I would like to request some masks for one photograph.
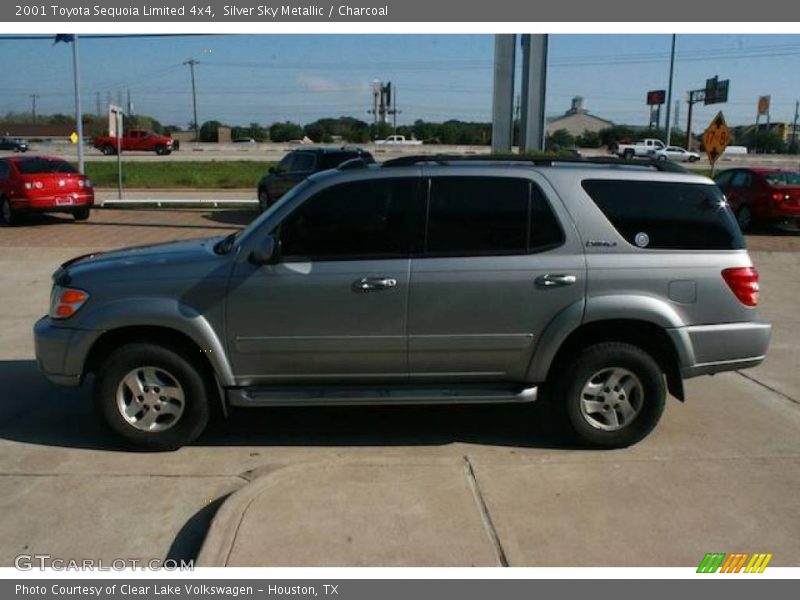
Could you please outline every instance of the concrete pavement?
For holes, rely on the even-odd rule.
[[[47,310],[50,272],[64,259],[83,252],[175,237],[222,234],[247,222],[250,213],[221,211],[97,211],[85,225],[56,216],[20,229],[0,229],[0,303],[0,495],[0,565],[9,566],[18,553],[46,553],[62,558],[199,558],[202,565],[694,565],[709,551],[773,552],[773,565],[798,565],[800,546],[800,383],[797,357],[800,236],[764,234],[748,237],[763,282],[762,313],[777,326],[769,358],[759,369],[687,381],[688,403],[669,402],[662,422],[652,436],[628,450],[599,452],[572,448],[552,425],[552,409],[545,404],[527,406],[273,409],[235,412],[227,423],[206,433],[195,445],[170,453],[127,452],[92,416],[88,385],[76,390],[51,385],[36,372],[30,333],[32,322]]]

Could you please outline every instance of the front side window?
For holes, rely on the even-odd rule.
[[[491,177],[440,177],[431,180],[426,247],[426,254],[432,256],[500,255],[521,254],[557,245],[563,240],[563,233],[540,189],[527,179]]]
[[[750,173],[746,171],[738,171],[733,177],[730,184],[734,187],[750,187],[752,179]]]
[[[736,172],[729,170],[721,173],[714,178],[715,182],[720,186],[726,186],[730,185],[731,180]]]
[[[418,208],[418,179],[407,178],[344,183],[324,189],[306,201],[285,220],[280,227],[281,255],[285,261],[312,260],[334,260],[405,257],[409,255],[414,231],[418,226],[421,212]]]

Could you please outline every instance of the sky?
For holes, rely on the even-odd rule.
[[[473,121],[491,121],[493,35],[351,35],[243,35],[103,38],[80,38],[82,104],[86,113],[97,112],[98,96],[103,110],[109,97],[115,102],[130,91],[136,113],[149,115],[166,124],[186,127],[192,119],[192,100],[189,68],[182,63],[194,57],[199,122],[216,119],[232,126],[288,120],[305,124],[321,117],[353,116],[370,122],[372,80],[391,81],[397,96],[398,124],[419,120],[442,121],[451,118]],[[647,125],[646,91],[667,88],[671,35],[550,35],[546,111],[549,117],[565,113],[573,96],[581,95],[591,113],[616,123]],[[695,105],[693,129],[704,127],[721,108],[730,125],[754,122],[758,95],[772,95],[772,121],[792,121],[800,91],[800,35],[681,35],[677,36],[674,99],[685,100],[687,90],[703,88],[708,77],[730,79],[729,103],[712,106]],[[0,94],[0,113],[30,111],[34,93],[39,114],[74,112],[71,48],[66,44],[53,45],[51,37],[29,40],[0,37],[0,51],[8,68]],[[687,104],[683,100],[679,109],[680,127],[685,128]]]

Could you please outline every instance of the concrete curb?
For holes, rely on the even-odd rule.
[[[196,560],[196,567],[226,567],[242,521],[250,506],[261,494],[264,490],[274,484],[274,477],[275,471],[270,471],[257,476],[227,497],[213,518]],[[286,470],[294,467],[285,467]]]

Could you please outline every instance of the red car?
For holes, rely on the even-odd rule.
[[[721,172],[715,178],[716,183],[722,190],[736,215],[741,229],[746,230],[756,223],[771,224],[800,229],[800,172],[793,170],[784,170],[776,168],[753,168],[731,169]]]
[[[72,214],[77,221],[88,220],[94,201],[94,191],[91,181],[79,172],[68,162],[60,158],[41,156],[26,156],[0,158],[0,223],[6,225],[16,224],[20,218],[27,213],[36,213],[59,212]]]

